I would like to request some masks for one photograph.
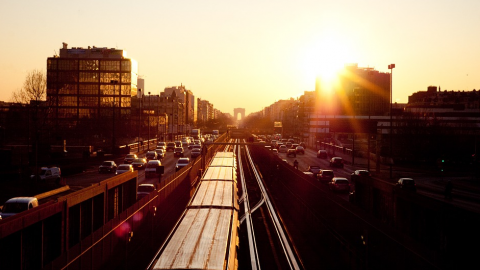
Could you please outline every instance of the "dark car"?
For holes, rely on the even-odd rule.
[[[369,171],[367,170],[355,170],[351,175],[351,182],[354,182],[361,178],[370,177],[371,175]]]
[[[416,191],[416,186],[415,181],[411,178],[400,178],[396,184],[399,188],[407,190]]]
[[[136,154],[127,154],[125,158],[124,159],[124,163],[127,164],[131,164],[133,161],[134,160],[137,158],[138,158]]]
[[[328,184],[330,189],[333,191],[344,192],[350,192],[350,184],[348,180],[348,179],[341,177],[334,177]]]
[[[321,170],[317,176],[318,180],[327,182],[331,181],[334,177],[334,172],[331,170]]]
[[[319,166],[313,165],[311,167],[310,165],[307,169],[307,171],[311,172],[315,175],[317,175],[321,170]]]
[[[177,157],[183,157],[184,153],[184,151],[183,147],[175,147],[174,150],[174,156]]]
[[[330,163],[330,167],[338,167],[343,168],[344,166],[343,159],[340,157],[333,157],[332,159],[331,157]]]
[[[296,153],[295,149],[288,149],[287,152],[287,157],[294,156],[292,157],[296,157]]]
[[[115,173],[117,166],[115,162],[113,161],[104,161],[99,167],[98,172],[99,170],[99,173],[109,172],[110,173]]]
[[[191,154],[191,158],[195,158],[201,155],[201,149],[199,148],[194,148],[196,149],[192,149]]]
[[[179,158],[176,164],[176,168],[175,166],[176,171],[177,171],[188,165],[190,163],[190,159],[188,158]]]
[[[147,162],[147,160],[143,158],[137,158],[139,159],[135,159],[132,163],[133,168],[136,170],[145,169],[145,166]]]
[[[156,190],[155,186],[152,184],[140,184],[138,187],[137,195],[138,199],[140,199],[148,195],[152,192]]]
[[[295,148],[295,152],[298,154],[305,154],[305,150],[302,146],[298,146]]]
[[[317,153],[317,158],[327,158],[327,151],[325,150],[319,150]]]
[[[167,153],[169,151],[174,151],[175,147],[175,143],[173,142],[168,142],[166,148]]]

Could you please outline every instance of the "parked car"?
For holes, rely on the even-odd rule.
[[[127,154],[125,158],[124,159],[124,163],[127,164],[131,164],[134,160],[138,158],[136,154]]]
[[[156,190],[155,186],[152,184],[141,184],[138,186],[137,195],[138,199],[140,199],[146,196],[151,193],[151,192]]]
[[[54,182],[58,184],[59,184],[61,179],[61,169],[58,167],[41,167],[39,172],[38,175],[30,175],[31,179],[33,179],[38,176],[38,180],[44,181],[44,182],[52,180],[56,181]]]
[[[98,172],[99,170],[99,173],[109,172],[110,173],[115,173],[117,166],[115,162],[113,161],[104,161],[99,167]]]
[[[350,184],[347,178],[339,177],[334,177],[328,184],[330,189],[333,191],[346,192],[350,192]]]
[[[319,150],[317,153],[317,158],[327,158],[327,151],[325,150]]]
[[[175,147],[174,152],[174,156],[177,157],[183,157],[184,153],[183,147]]]
[[[396,186],[402,189],[414,191],[416,191],[416,185],[415,181],[411,178],[400,178],[396,184]]]
[[[157,168],[160,166],[162,166],[161,162],[158,160],[151,160],[149,161],[148,161],[145,167],[145,177],[147,178],[151,177],[158,176],[157,173]]]
[[[286,153],[288,149],[288,148],[287,146],[282,144],[282,145],[279,146],[278,151],[281,153]]]
[[[143,158],[137,158],[139,159],[135,159],[132,163],[133,168],[136,170],[144,169],[147,162],[147,160]]]
[[[168,142],[166,148],[167,153],[169,151],[174,151],[175,147],[175,143],[173,142]]]
[[[338,167],[343,168],[344,166],[343,159],[340,157],[332,157],[330,160],[330,164],[329,162],[330,167]]]
[[[177,160],[176,167],[175,166],[176,170],[177,171],[188,165],[190,163],[190,159],[188,158],[186,158],[182,157]]]
[[[15,197],[6,201],[3,206],[2,211],[0,215],[1,219],[7,218],[16,214],[33,208],[38,206],[38,201],[36,197]]]
[[[147,152],[145,158],[146,156],[147,161],[154,160],[156,160],[158,156],[156,151],[149,151]]]
[[[315,165],[312,165],[308,167],[307,170],[307,171],[311,172],[315,175],[317,175],[321,170],[319,166]]]
[[[318,180],[320,181],[329,182],[334,178],[334,174],[333,170],[321,170],[317,176]]]
[[[194,148],[196,149],[192,149],[191,152],[191,158],[195,158],[201,155],[201,149],[199,148]]]
[[[118,165],[118,166],[116,170],[116,173],[117,175],[122,173],[129,172],[133,172],[134,170],[132,165],[130,164],[122,164]]]
[[[297,146],[295,149],[296,153],[299,154],[305,154],[305,149],[301,146]]]
[[[371,175],[369,171],[367,170],[355,170],[351,175],[351,181],[352,183],[356,181],[360,178],[366,177],[370,177]]]
[[[287,152],[287,157],[293,156],[291,157],[296,157],[296,153],[295,149],[288,149]]]

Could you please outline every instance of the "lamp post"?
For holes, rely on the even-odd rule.
[[[140,150],[140,137],[141,131],[142,117],[142,101],[143,99],[142,90],[140,87],[138,90],[139,94],[140,92],[139,105],[139,114],[138,129],[137,146],[137,151],[139,154]]]
[[[112,154],[114,153],[116,141],[115,143],[115,85],[118,84],[118,80],[111,80],[110,82],[113,86],[113,104],[112,109],[113,107],[112,125]],[[120,99],[120,94],[119,97]]]
[[[149,97],[148,100],[149,98],[148,114],[148,142],[147,151],[151,150],[150,149],[149,147],[150,143],[150,123],[151,125],[150,121],[151,99],[150,92],[148,92]]]
[[[393,158],[392,154],[393,138],[392,139],[393,135],[392,116],[393,97],[392,76],[393,72],[393,68],[395,68],[395,64],[390,64],[389,66],[388,64],[388,69],[390,69],[390,135],[390,179],[392,179],[392,174]]]

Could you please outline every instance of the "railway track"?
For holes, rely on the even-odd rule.
[[[268,191],[263,183],[263,180],[254,163],[250,155],[249,148],[245,146],[238,149],[239,172],[239,176],[241,183],[242,194],[239,201],[243,206],[244,210],[244,214],[241,218],[241,234],[245,233],[242,239],[248,240],[248,245],[241,245],[239,264],[240,269],[303,269],[300,258],[296,252],[293,244],[290,240],[288,233],[270,198]],[[248,247],[248,251],[244,250]]]

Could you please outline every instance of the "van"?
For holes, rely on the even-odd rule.
[[[56,167],[41,167],[40,171],[38,175],[38,179],[45,182],[50,180],[54,180],[57,184],[59,184],[61,179],[61,172],[60,168]],[[31,175],[31,179],[35,179],[36,175]]]
[[[1,216],[3,219],[14,215],[21,212],[31,209],[38,206],[38,201],[36,197],[16,197],[8,200],[7,200],[3,206]]]

